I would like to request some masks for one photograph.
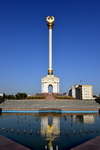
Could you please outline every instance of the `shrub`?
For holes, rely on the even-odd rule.
[[[44,99],[46,97],[42,96],[37,96],[31,97],[32,96],[25,98],[27,99]]]
[[[76,99],[72,97],[70,97],[64,96],[66,97],[62,96],[64,97],[55,97],[58,99]]]

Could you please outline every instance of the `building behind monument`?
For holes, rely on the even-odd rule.
[[[69,88],[69,96],[71,96],[78,99],[82,100],[87,99],[92,99],[93,97],[93,89],[91,85],[80,85],[77,84],[73,85],[73,86]]]

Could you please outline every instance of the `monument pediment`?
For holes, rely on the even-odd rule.
[[[43,83],[44,82],[59,82],[61,80],[59,78],[53,75],[48,75],[46,76],[41,79]]]

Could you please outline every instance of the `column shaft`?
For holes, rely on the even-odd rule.
[[[52,29],[49,29],[49,69],[47,70],[52,70]]]

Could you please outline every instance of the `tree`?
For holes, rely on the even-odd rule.
[[[15,96],[13,95],[8,95],[8,99],[15,99]]]
[[[27,95],[26,93],[22,93],[18,92],[16,95],[16,99],[24,99],[28,96]]]
[[[6,96],[4,92],[3,94],[3,98],[4,100]]]
[[[8,94],[7,96],[4,92],[3,94],[3,99],[8,99]]]

